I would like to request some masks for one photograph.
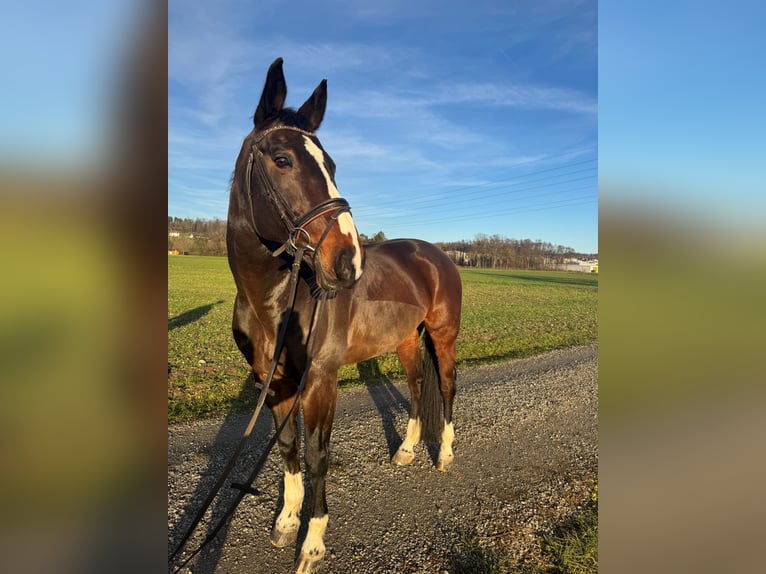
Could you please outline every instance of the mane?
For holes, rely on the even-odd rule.
[[[299,128],[299,129],[307,131],[312,131],[307,119],[292,108],[284,108],[279,111],[268,116],[265,120],[263,125],[259,130],[264,130],[275,125],[282,125]]]

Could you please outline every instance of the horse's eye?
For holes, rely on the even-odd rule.
[[[280,168],[287,168],[292,166],[291,160],[286,156],[275,156],[274,161],[275,165]]]

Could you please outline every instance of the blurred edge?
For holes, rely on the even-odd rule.
[[[45,110],[40,110],[41,126],[29,126],[40,131],[40,154],[20,168],[18,157],[0,157],[0,250],[4,267],[0,284],[0,330],[3,380],[0,407],[3,467],[0,489],[3,512],[0,521],[0,571],[21,573],[66,572],[152,572],[166,562],[166,378],[166,261],[162,249],[166,210],[167,74],[167,5],[163,2],[141,2],[139,17],[109,25],[132,27],[114,31],[110,38],[130,37],[129,45],[93,45],[89,49],[113,52],[111,68],[86,89],[110,94],[108,125],[98,125],[107,148],[87,150],[90,156],[65,165],[50,159],[57,151],[45,146]],[[106,25],[98,21],[82,21],[83,27]]]
[[[694,4],[612,2],[599,4],[599,395],[600,445],[599,476],[599,573],[755,572],[763,570],[760,537],[766,505],[761,486],[766,480],[766,441],[764,343],[766,328],[766,232],[763,194],[766,182],[757,164],[764,155],[763,74],[754,74],[765,45],[757,25],[765,15],[763,4],[747,0],[725,6],[711,1]]]
[[[766,274],[766,244],[764,230],[747,228],[713,214],[692,216],[638,200],[644,190],[606,183],[600,187],[599,379],[600,433],[599,508],[599,572],[757,572],[761,563],[758,541],[766,506],[762,492],[766,463],[763,454],[766,441],[764,349]]]

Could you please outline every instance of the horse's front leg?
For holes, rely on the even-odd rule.
[[[325,554],[324,534],[328,524],[328,510],[326,502],[325,481],[329,463],[329,444],[336,403],[337,390],[336,383],[336,373],[331,376],[321,373],[321,369],[316,369],[317,373],[312,375],[302,398],[302,402],[306,439],[306,450],[305,457],[306,469],[309,474],[312,492],[311,515],[306,538],[303,544],[296,572],[301,574],[315,571]]]
[[[299,451],[299,438],[296,421],[298,408],[296,408],[289,417],[278,439],[278,446],[284,462],[284,501],[282,509],[277,517],[270,535],[270,542],[277,547],[284,547],[295,542],[300,526],[300,512],[304,496],[303,478],[300,470]],[[289,413],[295,399],[295,395],[286,398],[280,396],[281,401],[270,407],[277,430]]]

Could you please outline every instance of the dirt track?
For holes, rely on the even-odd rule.
[[[534,561],[539,548],[539,535],[566,516],[586,499],[596,480],[598,460],[597,345],[591,345],[547,353],[537,357],[459,371],[455,411],[455,463],[446,474],[434,470],[435,448],[419,445],[416,460],[408,467],[395,467],[388,462],[402,440],[407,423],[408,393],[405,383],[391,382],[367,389],[359,388],[340,393],[334,427],[327,492],[330,520],[325,540],[327,553],[322,573],[466,572],[468,542],[502,547],[521,559]],[[256,484],[262,496],[246,496],[227,529],[189,565],[191,573],[289,573],[299,550],[293,547],[277,550],[267,540],[280,497],[281,460],[275,449]],[[169,543],[173,548],[176,534],[187,523],[225,463],[249,418],[249,412],[176,426],[169,428],[168,467],[168,505]],[[247,451],[233,473],[234,480],[243,479],[266,438]],[[253,436],[266,437],[272,428],[271,417],[262,413]],[[208,523],[204,520],[186,550],[193,549],[203,536]],[[306,519],[299,535],[299,545],[305,535]]]

